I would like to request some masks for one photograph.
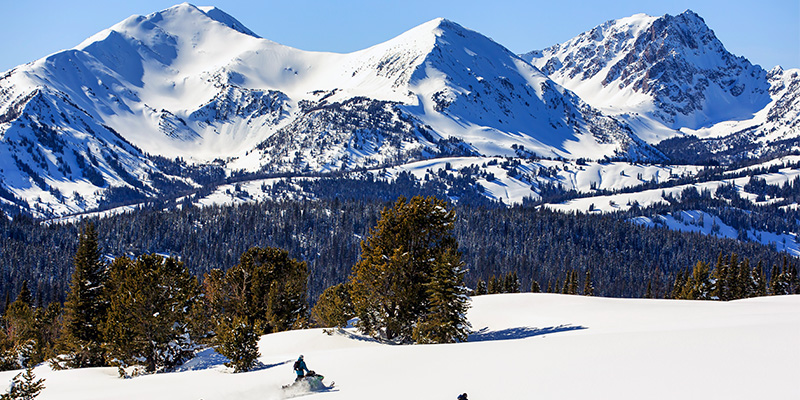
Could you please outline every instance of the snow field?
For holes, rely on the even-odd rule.
[[[57,399],[194,399],[283,399],[282,385],[293,381],[292,362],[303,353],[310,369],[325,376],[325,382],[337,381],[334,390],[303,396],[308,399],[451,399],[465,391],[471,399],[672,399],[676,398],[709,399],[797,398],[800,394],[797,378],[800,373],[800,296],[784,296],[723,302],[599,298],[547,294],[506,294],[475,297],[468,316],[475,331],[469,342],[460,344],[395,346],[379,344],[348,329],[328,335],[319,329],[285,332],[261,337],[261,369],[234,375],[208,350],[185,366],[197,370],[119,379],[114,368],[53,371],[45,365],[35,368],[36,376],[47,379],[40,400]],[[8,383],[17,371],[0,372],[0,381]]]

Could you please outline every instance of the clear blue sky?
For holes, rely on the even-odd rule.
[[[437,17],[444,17],[490,37],[517,54],[562,42],[605,21],[641,13],[653,15],[677,14],[689,8],[701,15],[728,50],[768,69],[776,65],[786,68],[800,68],[800,0],[710,0],[678,1],[625,0],[609,2],[593,0],[549,0],[545,1],[517,0],[277,0],[204,0],[194,5],[215,5],[233,16],[262,37],[299,49],[339,52],[348,52],[362,49],[389,39],[419,24]],[[0,72],[77,44],[84,39],[134,14],[147,14],[175,5],[179,0],[12,0],[4,2],[0,36]]]

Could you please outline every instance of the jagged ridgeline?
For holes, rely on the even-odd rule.
[[[749,259],[753,266],[761,260],[767,273],[784,257],[771,247],[692,233],[684,233],[632,224],[625,215],[600,215],[566,214],[525,207],[508,208],[456,205],[455,234],[467,268],[466,283],[473,288],[479,279],[486,280],[515,270],[525,291],[535,278],[544,289],[548,282],[563,281],[568,271],[591,272],[596,296],[642,297],[650,282],[655,296],[668,294],[676,272],[690,267],[700,260],[711,264],[721,252]],[[380,212],[390,202],[349,200],[320,200],[315,201],[265,202],[233,206],[189,207],[167,211],[145,209],[95,220],[101,251],[109,257],[157,253],[180,258],[193,273],[200,275],[214,268],[226,269],[237,264],[240,255],[253,246],[285,248],[291,257],[309,263],[309,301],[313,302],[325,288],[346,280],[359,256],[359,244],[378,220]],[[0,217],[0,283],[0,299],[13,299],[26,279],[36,302],[63,301],[71,275],[79,228],[76,224],[45,224],[20,216],[12,221]]]

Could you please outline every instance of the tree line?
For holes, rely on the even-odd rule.
[[[747,258],[740,260],[736,253],[728,255],[720,254],[713,267],[708,263],[699,260],[691,269],[688,268],[677,273],[669,297],[676,299],[701,300],[717,300],[726,301],[771,295],[781,295],[800,294],[800,279],[798,273],[796,260],[784,257],[781,264],[771,269],[771,273],[768,279],[761,262],[753,266]]]
[[[568,214],[526,207],[505,208],[455,205],[454,233],[464,264],[464,281],[474,289],[479,281],[516,271],[522,288],[530,288],[535,279],[545,290],[548,281],[561,286],[568,271],[577,270],[579,277],[592,270],[597,296],[642,297],[649,282],[654,291],[662,294],[671,287],[676,272],[699,261],[713,263],[715,255],[735,253],[756,263],[760,260],[766,273],[781,262],[782,255],[769,246],[633,224],[627,216]],[[185,207],[167,210],[145,208],[114,216],[86,220],[96,226],[104,257],[136,256],[140,254],[158,254],[179,259],[194,276],[201,277],[215,268],[225,270],[238,262],[238,257],[252,247],[272,247],[284,249],[308,266],[308,300],[311,304],[326,288],[346,281],[361,252],[360,242],[376,224],[382,208],[392,203],[379,201],[335,200],[269,201],[231,206]],[[27,280],[34,306],[43,306],[53,302],[64,303],[73,269],[72,256],[77,248],[80,223],[42,223],[23,216],[14,219],[0,218],[0,304],[7,308]]]

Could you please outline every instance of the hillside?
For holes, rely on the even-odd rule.
[[[469,342],[459,344],[394,346],[375,343],[350,330],[327,335],[318,329],[285,332],[261,337],[260,345],[262,369],[247,373],[231,374],[219,357],[205,351],[185,366],[184,371],[119,380],[115,368],[54,371],[43,365],[33,371],[47,386],[38,399],[80,400],[103,399],[214,400],[283,399],[280,386],[292,382],[291,362],[302,353],[310,367],[336,383],[334,390],[304,396],[308,399],[364,399],[453,398],[466,391],[471,399],[516,399],[525,398],[560,399],[607,398],[624,399],[724,398],[728,399],[791,398],[800,395],[796,381],[800,351],[796,333],[800,328],[800,296],[759,298],[732,302],[657,300],[630,300],[542,294],[476,296],[468,316],[475,332]],[[16,372],[0,372],[0,381],[7,382]]]

